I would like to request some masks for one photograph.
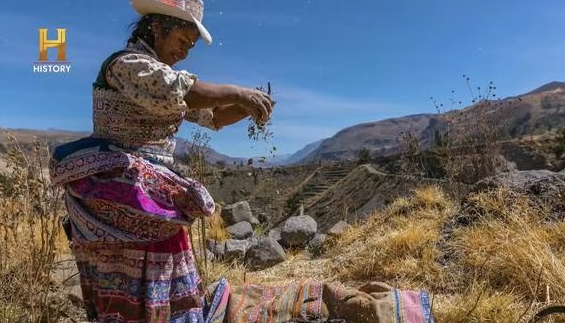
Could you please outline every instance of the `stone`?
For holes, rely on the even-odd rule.
[[[307,215],[300,215],[298,216],[294,216],[287,219],[281,231],[281,238],[283,245],[288,246],[300,246],[304,245],[314,237],[317,231],[317,224],[315,220],[311,217]]]
[[[268,268],[286,260],[286,256],[284,250],[280,244],[272,238],[266,237],[257,237],[246,252],[244,262],[247,267],[252,270],[260,270]]]
[[[243,259],[249,246],[249,241],[245,240],[229,239],[225,241],[225,246],[224,261],[232,261],[236,260]]]
[[[224,257],[225,251],[225,242],[219,242],[213,239],[207,239],[206,242],[207,249],[211,251],[215,257],[216,259],[220,259]]]
[[[336,236],[341,234],[351,227],[347,222],[343,221],[340,221],[334,225],[330,230],[328,230],[327,234],[331,236]]]
[[[322,247],[327,237],[327,235],[326,234],[316,233],[314,237],[309,241],[308,246],[308,250],[313,256],[317,256],[321,253]]]
[[[244,240],[249,238],[253,236],[254,231],[252,226],[249,222],[245,221],[242,221],[228,227],[226,229],[233,239],[240,240]]]
[[[212,251],[207,248],[206,247],[205,252],[206,258],[208,262],[211,262],[215,260],[215,255]],[[201,248],[196,248],[194,251],[195,254],[198,259],[203,259],[202,252]]]
[[[565,174],[546,170],[529,170],[527,171],[515,171],[498,174],[494,176],[488,177],[476,183],[472,188],[471,193],[477,193],[499,189],[507,189],[511,194],[506,198],[511,200],[521,196],[526,196],[531,206],[549,211],[542,221],[561,221],[565,220],[565,180]],[[450,232],[457,227],[472,225],[479,218],[483,215],[484,211],[477,205],[473,199],[466,198],[463,202],[461,210],[454,218],[447,223],[443,231]]]
[[[269,231],[267,235],[268,237],[272,238],[276,241],[280,243],[281,241],[281,228],[277,227],[270,230]]]
[[[236,203],[229,205],[223,208],[220,214],[221,217],[228,226],[230,226],[243,221],[249,222],[253,225],[259,225],[259,220],[253,216],[249,203],[246,201],[241,201]]]

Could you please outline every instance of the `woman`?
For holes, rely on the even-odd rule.
[[[250,116],[258,123],[269,120],[273,104],[269,95],[260,91],[232,85],[220,85],[203,82],[189,72],[171,68],[185,57],[199,39],[211,44],[211,36],[202,24],[203,3],[198,0],[133,0],[132,5],[141,16],[125,48],[111,55],[103,63],[93,88],[93,134],[89,137],[60,146],[54,151],[51,167],[52,183],[65,187],[65,199],[72,230],[72,244],[80,274],[82,291],[89,318],[104,322],[145,322],[150,323],[173,322],[204,322],[205,314],[214,314],[204,305],[203,290],[184,227],[190,225],[196,217],[211,215],[214,211],[214,201],[204,187],[194,180],[183,178],[168,168],[173,163],[174,135],[183,121],[189,121],[217,131]],[[225,286],[219,285],[219,296]]]

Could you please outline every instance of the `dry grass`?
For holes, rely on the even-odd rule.
[[[505,292],[495,291],[479,284],[473,284],[467,292],[454,295],[449,297],[436,295],[434,305],[434,317],[437,322],[448,322],[452,323],[465,322],[477,322],[484,323],[488,322],[497,323],[516,323],[523,310],[520,299],[516,298],[511,292]]]
[[[473,203],[483,215],[473,226],[458,230],[453,236],[453,249],[458,251],[453,265],[461,271],[471,273],[483,283],[495,290],[507,292],[522,302],[516,302],[516,307],[523,307],[548,301],[565,301],[565,223],[544,221],[547,215],[545,210],[530,206],[526,197],[513,194],[503,189],[490,194],[478,194],[473,199]],[[469,275],[461,275],[460,284],[470,284]]]
[[[45,158],[39,144],[34,145],[33,156],[25,155],[12,139],[13,148],[6,161],[8,172],[1,175],[0,188],[0,241],[1,246],[0,251],[0,322],[18,322],[24,319],[28,322],[56,322],[62,315],[65,300],[55,297],[57,286],[53,285],[51,277],[57,253],[68,252],[68,246],[59,222],[59,218],[62,205],[58,191],[54,191],[45,180],[46,176],[42,162]]]
[[[353,227],[336,239],[332,240],[326,249],[326,255],[333,260],[326,269],[328,275],[335,274],[342,281],[356,282],[369,280],[380,280],[400,288],[425,289],[432,293],[434,298],[433,309],[438,322],[492,322],[503,323],[517,322],[521,317],[531,313],[531,307],[549,301],[565,301],[565,223],[545,222],[548,217],[545,210],[532,206],[527,197],[518,195],[505,189],[473,195],[469,200],[470,207],[462,209],[452,202],[436,186],[416,190],[410,198],[400,198],[389,206],[385,211],[374,214],[364,226]],[[448,235],[444,228],[455,225],[451,220],[461,212],[472,212],[476,219],[470,226],[453,228]]]
[[[338,240],[330,243],[327,248],[328,254],[336,259],[334,266],[330,270],[343,280],[358,280],[377,279],[392,283],[402,283],[406,286],[416,286],[437,278],[441,272],[436,260],[440,253],[437,244],[440,239],[440,232],[443,222],[453,213],[455,209],[451,202],[447,200],[438,188],[430,187],[416,191],[412,199],[401,198],[392,204],[386,211],[375,214],[364,226],[355,226],[346,231]]]
[[[226,230],[226,226],[223,220],[220,215],[221,211],[221,207],[217,206],[215,214],[211,217],[206,219],[206,224],[207,238],[213,239],[217,241],[224,241],[230,239],[231,237],[230,233]]]

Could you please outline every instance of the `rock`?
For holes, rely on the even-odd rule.
[[[253,234],[253,229],[252,225],[248,222],[244,221],[242,221],[228,227],[226,229],[230,234],[233,239],[240,240],[244,240],[250,238]]]
[[[301,215],[299,216],[294,216],[287,219],[281,231],[281,238],[283,245],[288,246],[297,246],[304,245],[314,237],[317,231],[317,224],[315,220],[311,217],[307,215]]]
[[[211,262],[215,260],[215,254],[207,248],[206,247],[205,252],[207,261]],[[196,248],[194,252],[197,258],[198,257],[199,259],[203,259],[202,255],[202,251],[200,248]]]
[[[225,247],[224,260],[231,261],[239,259],[243,259],[249,246],[249,241],[242,240],[229,239],[225,241]]]
[[[313,256],[317,256],[321,253],[322,247],[326,239],[327,235],[325,234],[316,233],[314,237],[309,241],[308,246],[308,250]]]
[[[342,221],[340,221],[334,225],[327,233],[328,235],[333,236],[340,235],[352,226],[347,223],[348,222]]]
[[[207,248],[212,252],[216,259],[220,259],[226,261],[232,261],[238,259],[243,258],[250,244],[248,240],[241,240],[229,239],[225,241],[219,242],[212,239],[207,239]]]
[[[273,239],[279,243],[281,242],[281,228],[277,227],[270,230],[269,231],[267,235],[269,237]]]
[[[224,257],[225,251],[225,242],[219,242],[213,239],[207,239],[206,243],[207,247],[207,250],[210,250],[217,259],[220,259]]]
[[[562,190],[565,186],[565,174],[546,170],[529,170],[527,171],[516,171],[503,173],[490,177],[488,177],[476,183],[472,190],[474,192],[505,187],[510,189],[515,192],[538,195],[545,192]]]
[[[548,210],[547,215],[543,220],[550,221],[561,221],[565,220],[565,180],[565,174],[546,170],[531,170],[527,171],[516,171],[500,174],[486,178],[476,183],[471,190],[472,194],[502,188],[508,189],[511,193],[508,199],[513,199],[518,197],[518,195],[524,195],[528,198],[530,205],[537,208]],[[453,228],[472,225],[485,212],[471,199],[466,199],[463,203],[462,210],[459,214],[446,224],[444,231],[448,232],[453,231]],[[506,203],[513,203],[509,201]]]
[[[473,188],[473,192],[477,192],[505,187],[516,193],[523,194],[528,196],[532,204],[540,207],[549,208],[554,219],[565,219],[565,184],[565,174],[546,170],[532,170],[528,171],[517,171],[505,173],[490,177],[478,182]]]
[[[220,215],[226,224],[230,226],[239,222],[245,221],[255,225],[259,224],[259,222],[252,214],[251,209],[247,201],[242,201],[229,205],[223,208]]]
[[[61,285],[61,286],[68,297],[73,297],[82,300],[82,293],[80,283],[80,278],[77,266],[73,255],[67,254],[63,255],[58,255],[57,260],[53,269],[52,276],[55,283]]]
[[[286,260],[286,255],[281,245],[273,239],[268,237],[258,237],[247,250],[244,261],[247,267],[252,270],[261,270],[273,266]]]

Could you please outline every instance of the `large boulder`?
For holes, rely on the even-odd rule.
[[[565,199],[562,197],[565,196],[565,173],[549,171],[550,170],[530,170],[528,171],[517,171],[501,174],[487,178],[479,182],[474,186],[473,191],[476,192],[504,187],[509,189],[514,192],[528,196],[532,204],[549,210],[552,218],[560,220],[565,219]]]
[[[281,245],[273,239],[268,237],[258,237],[252,241],[251,245],[246,252],[244,261],[247,267],[252,270],[261,270],[273,266],[286,260],[286,255]]]
[[[515,192],[536,195],[543,195],[548,193],[552,194],[562,191],[565,187],[565,174],[546,170],[529,170],[525,171],[516,171],[503,173],[490,177],[488,177],[476,183],[471,191],[476,192],[505,187]]]
[[[242,221],[228,227],[226,229],[231,236],[233,238],[237,240],[244,240],[249,238],[253,236],[253,229],[252,225],[248,222],[246,221]]]
[[[228,226],[234,225],[234,224],[245,221],[255,225],[259,224],[259,221],[252,214],[250,206],[247,201],[241,201],[236,203],[229,205],[223,208],[220,215],[221,217]]]
[[[294,216],[287,219],[281,231],[281,239],[282,243],[286,246],[299,246],[304,245],[310,241],[315,235],[317,231],[317,224],[315,220],[311,217],[307,215],[301,215],[297,216]]]
[[[267,235],[269,237],[273,239],[279,243],[281,243],[281,228],[277,227],[270,229]]]
[[[225,241],[225,247],[224,260],[229,261],[237,260],[239,259],[243,259],[246,253],[249,246],[249,241],[244,240],[229,239]]]
[[[225,241],[219,242],[212,239],[207,239],[207,247],[214,255],[216,259],[227,261],[231,261],[243,258],[250,244],[248,240],[241,240],[229,239]]]
[[[472,193],[477,193],[499,189],[506,189],[510,191],[507,199],[514,199],[520,196],[527,196],[529,205],[549,211],[545,220],[555,220],[560,221],[565,220],[565,185],[565,174],[546,170],[530,170],[526,171],[516,171],[500,174],[486,178],[476,183],[471,190]],[[449,231],[454,227],[461,226],[467,226],[472,224],[485,212],[471,199],[466,199],[463,204],[461,212],[447,224]]]

